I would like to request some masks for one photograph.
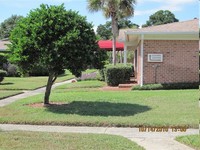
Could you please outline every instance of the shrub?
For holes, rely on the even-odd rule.
[[[162,84],[165,89],[198,89],[199,87],[199,82],[195,82],[191,83],[170,83],[166,84],[168,83]]]
[[[3,65],[8,62],[7,59],[6,55],[2,53],[0,53],[0,69],[3,69]]]
[[[0,82],[2,82],[4,78],[7,74],[6,71],[0,70]]]
[[[21,74],[18,67],[16,65],[12,64],[8,64],[7,69],[7,76],[12,77],[20,77],[21,75]]]
[[[122,64],[114,66],[112,65],[107,65],[104,70],[105,81],[106,81],[109,86],[118,86],[119,84],[126,83],[129,81],[130,81],[130,77],[132,73],[132,66],[128,65],[125,66]]]
[[[35,65],[32,69],[28,71],[28,75],[31,76],[48,76],[49,75],[48,71],[49,72],[47,68],[47,67],[41,65],[43,64],[38,63],[40,64]],[[58,74],[60,75],[65,74],[65,70],[63,69],[59,71]],[[26,72],[26,70],[23,71]]]
[[[105,81],[104,70],[105,69],[100,69],[98,72],[97,76],[98,80],[103,81]]]
[[[144,85],[141,87],[140,85],[134,86],[133,86],[132,90],[164,90],[168,89],[166,90],[175,89],[198,89],[199,87],[199,82],[194,82],[192,83],[171,83],[155,84],[148,84]]]
[[[40,64],[38,64],[33,67],[35,68],[33,68],[29,71],[29,75],[32,76],[48,76],[49,72],[48,74],[48,69]]]

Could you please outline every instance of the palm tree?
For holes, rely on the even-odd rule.
[[[136,3],[136,0],[87,0],[88,4],[88,7],[89,11],[93,12],[102,11],[105,17],[107,18],[111,18],[112,25],[113,43],[113,64],[116,65],[116,38],[118,35],[118,20],[123,18],[127,18],[133,16],[134,14],[134,7]]]

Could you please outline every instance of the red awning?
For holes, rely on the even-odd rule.
[[[108,51],[112,51],[112,40],[102,40],[98,41],[98,44],[100,49],[104,49]],[[123,51],[124,49],[124,44],[119,42],[116,42],[116,51]]]

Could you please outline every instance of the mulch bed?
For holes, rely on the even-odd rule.
[[[105,86],[101,88],[100,89],[100,90],[107,91],[131,91],[131,87],[129,88],[125,88],[113,87],[109,86]]]
[[[39,103],[26,104],[26,106],[32,107],[35,108],[39,108],[48,107],[52,107],[65,105],[68,103],[64,102],[50,102],[49,104]]]

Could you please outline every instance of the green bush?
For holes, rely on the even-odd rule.
[[[97,78],[97,79],[101,81],[105,81],[104,70],[105,69],[101,69],[98,71]]]
[[[2,70],[0,70],[0,82],[2,82],[4,78],[7,74],[7,72]]]
[[[111,65],[107,65],[104,70],[105,81],[106,81],[109,86],[118,86],[120,84],[126,83],[130,81],[130,77],[132,73],[132,66],[128,65],[124,66],[123,64],[119,64],[115,66]]]
[[[21,74],[17,65],[12,64],[8,64],[7,69],[7,76],[10,77],[20,77],[21,75]]]
[[[3,64],[8,62],[7,59],[6,55],[4,53],[0,53],[0,69],[3,69]]]
[[[41,65],[42,64],[38,64],[33,67],[35,68],[32,68],[29,72],[29,76],[48,76],[48,72],[47,68]]]
[[[199,87],[199,82],[196,82],[192,83],[171,83],[155,84],[147,84],[142,86],[138,85],[137,86],[133,86],[132,90],[164,90],[179,89],[198,89]]]
[[[46,67],[39,63],[40,64],[35,65],[32,69],[28,71],[28,75],[31,76],[48,76],[49,75],[49,71],[48,71],[47,67]],[[64,68],[63,70],[61,70],[57,73],[60,75],[64,74],[65,72]],[[24,71],[26,71],[25,69]]]

